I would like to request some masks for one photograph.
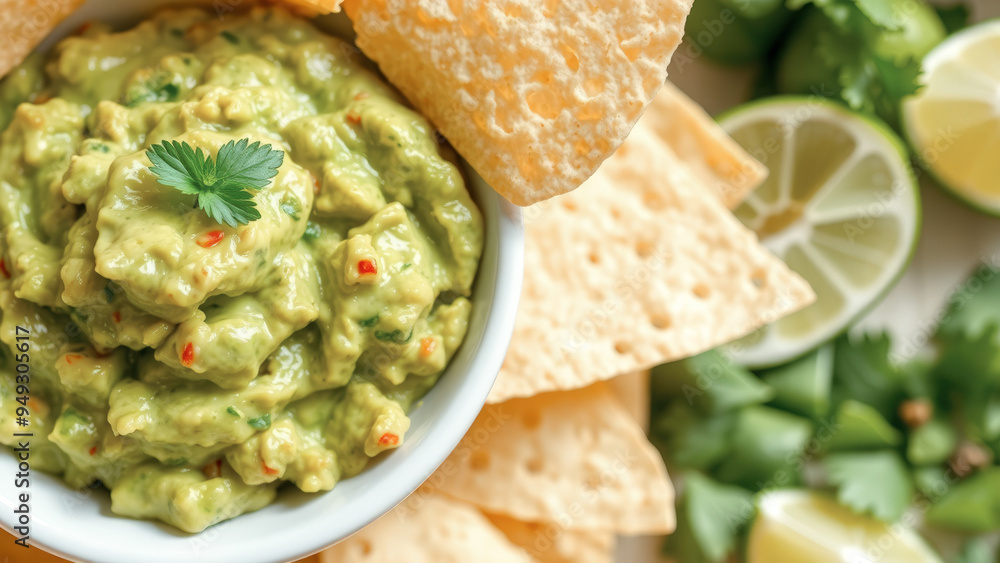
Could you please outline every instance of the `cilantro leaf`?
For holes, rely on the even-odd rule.
[[[887,422],[885,418],[875,409],[867,404],[852,400],[846,400],[839,406],[836,416],[831,438],[823,444],[826,451],[835,451],[869,449],[873,449],[898,446],[902,441],[902,434]]]
[[[736,409],[743,406],[767,402],[773,397],[774,391],[746,369],[736,364],[728,355],[713,350],[691,358],[657,367],[652,376],[657,396],[667,395],[679,398],[707,413],[719,413]]]
[[[932,524],[959,531],[978,533],[990,532],[1000,528],[1000,468],[994,467],[982,471],[952,486],[944,496],[931,506],[926,515],[927,521]]]
[[[946,30],[949,35],[953,34],[964,29],[969,25],[971,13],[969,7],[961,2],[950,6],[936,6],[934,7],[945,26]]]
[[[689,563],[721,562],[735,549],[738,533],[755,513],[751,492],[739,487],[720,484],[696,472],[688,472],[684,476],[685,487],[678,504],[677,512],[678,524],[676,533],[668,538],[666,550],[675,555],[677,560]]]
[[[743,409],[738,413],[731,439],[733,443],[728,454],[716,472],[716,476],[722,481],[736,484],[756,490],[799,483],[806,456],[804,452],[813,434],[813,425],[806,419],[779,410],[761,406],[751,406]]]
[[[250,426],[257,430],[265,430],[271,427],[271,416],[268,412],[260,416],[248,419],[247,422]]]
[[[837,498],[840,503],[859,513],[869,513],[875,517],[887,522],[895,522],[900,518],[914,498],[914,486],[909,471],[899,454],[893,451],[880,451],[869,453],[847,453],[831,455],[824,460],[829,482],[838,488]]]
[[[923,466],[939,464],[945,462],[952,454],[958,444],[958,436],[954,428],[945,420],[937,418],[929,421],[913,430],[909,437],[906,452],[906,458],[913,464],[917,466]]]
[[[983,538],[974,538],[967,541],[958,556],[956,563],[994,563],[996,560],[993,555],[993,551],[988,542]]]
[[[830,394],[833,372],[833,347],[828,345],[820,348],[815,352],[791,363],[758,373],[761,379],[775,390],[774,405],[797,414],[813,418],[819,418],[827,415],[830,407]]]
[[[250,144],[248,138],[237,141],[230,141],[220,148],[215,161],[200,148],[194,149],[187,142],[169,141],[153,145],[145,152],[152,163],[150,170],[162,185],[173,187],[184,194],[197,196],[197,206],[204,210],[208,216],[220,223],[235,227],[261,218],[260,212],[256,208],[252,191],[265,187],[276,174],[284,159],[284,153],[258,141]]]
[[[853,399],[867,404],[873,407],[888,420],[892,420],[903,396],[903,385],[899,370],[890,360],[891,341],[885,333],[874,335],[866,335],[858,339],[853,339],[845,335],[839,338],[835,345],[834,376],[834,396],[840,400]]]
[[[684,468],[707,469],[715,465],[725,457],[731,448],[731,438],[736,420],[735,413],[724,413],[710,416],[704,415],[689,405],[676,401],[651,423],[651,440],[660,450],[665,460],[673,466]]]

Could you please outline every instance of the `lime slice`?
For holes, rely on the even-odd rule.
[[[913,148],[924,167],[932,173],[944,187],[975,207],[993,215],[1000,215],[1000,120],[1000,19],[975,26],[953,36],[934,49],[923,61],[924,72],[921,79],[925,86],[918,94],[907,99],[903,107],[904,127]]]
[[[832,103],[809,98],[779,97],[740,106],[719,120],[734,139],[771,169],[770,178],[735,211],[737,217],[760,236],[764,244],[810,283],[818,296],[815,304],[767,326],[732,346],[738,361],[754,368],[783,364],[835,337],[887,292],[907,266],[919,236],[920,218],[919,190],[903,144],[887,126]]]
[[[768,493],[760,497],[758,515],[751,529],[747,551],[747,563],[940,563],[940,559],[915,532],[903,525],[890,526],[876,519],[854,513],[823,494],[801,490],[783,490]]]

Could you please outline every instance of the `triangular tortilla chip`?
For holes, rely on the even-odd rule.
[[[734,141],[708,114],[705,110],[672,84],[668,82],[657,94],[640,121],[654,131],[690,169],[698,180],[714,189],[731,210],[740,204],[748,194],[762,183],[768,176],[768,169]]]
[[[635,421],[642,427],[644,431],[648,431],[650,419],[650,370],[645,370],[638,372],[620,375],[608,381],[609,386],[619,400],[632,416]]]
[[[349,538],[321,553],[321,563],[468,563],[473,561],[484,563],[528,563],[533,561],[522,548],[516,546],[477,509],[460,501],[419,490],[419,502],[405,502]]]
[[[438,129],[494,189],[518,205],[532,204],[579,187],[622,142],[664,81],[671,56],[679,44],[692,0],[635,0],[597,3],[586,0],[497,0],[489,2],[467,2],[459,0],[347,0],[343,7],[354,23],[358,46]]]
[[[553,523],[545,523],[525,522],[505,516],[493,514],[486,514],[493,524],[499,528],[513,543],[522,547],[539,563],[612,563],[614,559],[615,535],[609,531],[564,529]]]
[[[547,391],[576,388],[702,352],[745,335],[812,302],[816,297],[807,283],[761,245],[754,234],[740,224],[712,190],[696,180],[685,164],[651,129],[640,123],[623,147],[580,189],[525,211],[526,235],[524,284],[512,342],[489,401],[494,403]]]
[[[486,407],[453,453],[428,481],[429,485],[457,498],[474,504],[489,512],[531,522],[551,522],[563,529],[595,529],[630,534],[670,533],[674,528],[673,492],[661,457],[648,441],[643,431],[602,382],[588,388],[567,392],[549,393]]]
[[[82,4],[84,0],[0,0],[0,35],[3,39],[4,46],[0,51],[0,77],[4,76],[13,68],[22,62],[38,43],[42,41],[55,26]]]

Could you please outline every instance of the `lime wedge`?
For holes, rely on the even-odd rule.
[[[768,493],[760,497],[758,515],[751,529],[747,551],[747,563],[940,563],[940,559],[915,532],[903,525],[890,526],[871,517],[855,514],[832,499],[819,493],[801,490],[784,490]]]
[[[740,106],[719,119],[732,137],[772,171],[770,177],[735,212],[737,217],[760,236],[764,244],[811,284],[817,295],[816,303],[761,329],[731,347],[738,361],[753,368],[775,366],[800,356],[835,337],[883,296],[906,268],[919,237],[920,223],[919,191],[903,143],[887,126],[833,103],[810,98],[778,97]]]
[[[938,46],[924,59],[922,81],[925,86],[919,93],[907,99],[903,107],[904,128],[914,150],[922,164],[944,187],[975,207],[992,215],[1000,215],[1000,120],[1000,20],[993,20],[970,28],[953,36]]]

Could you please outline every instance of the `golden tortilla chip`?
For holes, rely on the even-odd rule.
[[[658,93],[642,117],[641,122],[654,130],[657,134],[689,168],[697,179],[715,190],[730,209],[737,207],[748,194],[762,183],[768,177],[768,169],[748,153],[738,144],[697,104],[675,86],[668,82]]]
[[[608,382],[610,388],[643,430],[648,432],[650,419],[650,392],[649,383],[650,373],[648,370],[616,376]]]
[[[812,302],[816,297],[807,283],[761,245],[755,235],[739,223],[717,197],[651,129],[640,123],[622,148],[580,189],[525,211],[526,235],[524,285],[511,345],[489,401],[493,403],[553,390],[580,388],[617,375],[648,369],[661,363],[692,356],[745,335]]]
[[[584,389],[539,395],[486,407],[456,449],[428,481],[428,485],[461,500],[475,504],[485,511],[525,521],[551,523],[561,528],[611,531],[625,534],[658,534],[672,532],[674,525],[673,491],[661,457],[648,441],[643,431],[605,385],[601,383]]]
[[[609,531],[564,529],[553,523],[545,523],[525,522],[501,515],[487,514],[490,521],[502,531],[513,543],[522,547],[539,563],[614,563],[615,535]]]
[[[287,5],[291,7],[296,7],[305,9],[310,14],[326,14],[339,12],[343,0],[281,0]]]
[[[516,546],[477,509],[463,502],[420,490],[414,495],[419,495],[419,507],[408,499],[396,508],[352,536],[320,554],[320,563],[467,563],[473,561],[485,563],[529,563],[533,560],[521,548]]]
[[[635,0],[597,3],[586,0],[347,0],[343,6],[355,25],[358,46],[379,65],[382,71],[442,133],[492,187],[515,204],[528,205],[578,188],[623,141],[665,79],[668,63],[680,40],[692,0]]]
[[[46,37],[55,26],[82,4],[84,0],[0,0],[0,36],[4,44],[0,52],[0,77],[5,75],[22,62],[41,41]]]

